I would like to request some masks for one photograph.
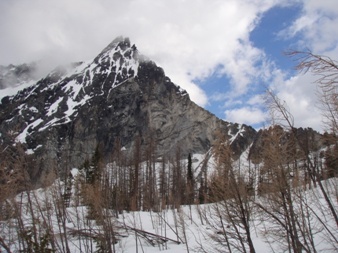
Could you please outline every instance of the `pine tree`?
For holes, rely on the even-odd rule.
[[[193,204],[194,202],[194,177],[192,167],[192,160],[190,152],[188,156],[187,174],[187,204]]]

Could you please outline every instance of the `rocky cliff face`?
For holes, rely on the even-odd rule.
[[[66,159],[69,167],[79,167],[85,159],[91,156],[97,145],[101,146],[105,157],[110,156],[115,147],[118,140],[128,151],[134,146],[136,139],[140,140],[141,147],[147,147],[151,141],[155,143],[157,155],[172,155],[179,146],[182,155],[190,153],[204,153],[209,150],[215,138],[215,129],[221,129],[228,136],[236,153],[239,154],[251,144],[257,131],[248,126],[224,122],[191,101],[186,91],[175,85],[155,63],[145,59],[131,43],[129,39],[120,37],[116,39],[91,61],[73,64],[67,67],[58,68],[41,80],[11,97],[3,97],[0,106],[0,118],[1,144],[6,146],[11,139],[24,144],[27,152],[36,158],[39,162],[39,169],[33,173],[37,179],[54,164]]]

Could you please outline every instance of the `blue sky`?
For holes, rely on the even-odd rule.
[[[284,56],[283,54],[287,49],[297,48],[297,36],[290,38],[286,38],[279,35],[279,32],[284,30],[291,26],[295,20],[301,16],[301,5],[295,4],[296,5],[284,6],[280,6],[274,7],[263,14],[261,19],[259,23],[255,28],[250,34],[250,39],[255,47],[259,48],[265,51],[266,55],[280,68],[286,70],[290,70],[290,59]]]
[[[311,127],[318,130],[324,130],[320,111],[317,105],[315,77],[310,74],[302,75],[294,71],[295,62],[283,55],[283,51],[290,49],[303,50],[308,49],[317,54],[326,55],[338,60],[338,1],[334,0],[173,0],[71,0],[29,0],[0,0],[0,65],[14,64],[40,60],[42,75],[58,64],[91,59],[116,37],[122,35],[130,38],[132,43],[136,44],[140,52],[160,65],[173,82],[187,90],[193,101],[225,120],[252,125],[257,128],[270,124],[271,118],[262,100],[262,95],[267,88],[272,89],[288,106],[295,119],[295,127]]]
[[[279,35],[279,32],[288,28],[301,14],[302,9],[300,4],[296,4],[294,5],[273,7],[263,14],[253,31],[250,32],[250,41],[254,47],[258,48],[263,51],[268,59],[279,69],[283,71],[286,76],[290,77],[296,74],[294,68],[296,63],[290,58],[285,56],[284,52],[293,49],[299,49],[297,45],[297,36],[288,38]],[[207,109],[215,113],[218,117],[223,118],[227,116],[225,112],[231,112],[234,110],[238,110],[246,105],[251,106],[248,102],[252,98],[253,94],[265,94],[266,88],[269,84],[258,79],[246,94],[242,94],[238,100],[232,104],[225,101],[226,96],[221,96],[229,90],[230,82],[229,78],[226,76],[212,75],[203,81],[195,80],[203,89],[205,86],[205,91],[210,101],[206,106]],[[265,121],[256,122],[253,120],[243,123],[248,123],[258,128],[265,124]],[[266,112],[265,106],[265,104],[256,108]]]

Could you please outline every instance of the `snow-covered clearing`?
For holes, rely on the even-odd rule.
[[[62,206],[63,182],[57,180],[53,185],[47,188],[22,193],[7,201],[18,213],[13,215],[7,220],[0,220],[0,236],[9,247],[12,252],[18,252],[22,245],[23,241],[18,239],[19,234],[25,231],[27,237],[32,236],[31,232],[36,229],[41,241],[48,231],[54,238],[54,246],[57,252],[65,252],[65,241],[67,241],[70,252],[94,252],[99,249],[97,238],[105,233],[104,229],[113,229],[117,241],[112,248],[117,252],[133,253],[138,252],[173,252],[177,253],[186,252],[214,252],[219,249],[223,252],[227,252],[227,248],[220,247],[223,236],[220,217],[215,208],[223,203],[213,203],[200,205],[182,206],[178,209],[167,208],[161,211],[142,211],[117,213],[111,210],[104,210],[105,220],[101,223],[97,221],[88,219],[88,207],[78,204],[82,201],[74,188],[68,207]],[[329,214],[324,199],[317,188],[312,188],[302,192],[303,196],[311,210],[308,217],[312,226],[316,252],[336,252],[338,243],[332,243],[332,236],[338,238],[338,233],[335,229],[336,224]],[[288,250],[281,246],[279,241],[274,241],[274,235],[277,231],[278,227],[265,216],[258,212],[253,212],[250,225],[252,238],[256,252],[283,252]],[[338,178],[323,181],[332,198],[337,198]],[[263,204],[268,199],[264,197],[256,197],[255,202]],[[0,246],[0,252],[6,252],[5,248]],[[337,209],[337,200],[334,200],[336,211]],[[232,224],[224,224],[228,229]],[[222,222],[226,222],[226,218],[222,217]],[[334,234],[329,236],[328,231]],[[74,169],[73,174],[78,173]]]

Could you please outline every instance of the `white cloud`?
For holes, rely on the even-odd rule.
[[[249,33],[254,27],[260,15],[278,1],[262,0],[258,1],[238,0],[200,0],[196,1],[178,0],[167,1],[139,0],[112,1],[104,0],[52,0],[48,1],[38,0],[25,1],[19,0],[0,3],[0,31],[2,35],[0,46],[1,64],[26,62],[38,59],[44,59],[47,65],[53,65],[64,62],[85,60],[93,57],[112,40],[119,35],[129,36],[143,54],[152,59],[165,69],[166,73],[173,81],[187,90],[194,101],[203,106],[207,104],[207,97],[201,89],[193,83],[193,80],[206,78],[216,70],[218,66],[223,66],[220,74],[227,74],[233,82],[233,86],[235,94],[241,94],[245,92],[256,70],[254,66],[261,52],[252,46],[249,40]]]
[[[298,48],[295,50],[303,50],[310,49],[313,53],[326,55],[338,60],[338,39],[336,35],[338,31],[337,25],[338,19],[338,5],[336,0],[324,0],[320,1],[314,0],[302,0],[303,7],[301,15],[288,29],[281,32],[281,34],[290,38],[297,36],[298,40]],[[306,75],[298,74],[288,79],[282,78],[276,79],[272,87],[273,87],[280,99],[286,102],[295,119],[295,125],[299,127],[311,127],[322,132],[323,128],[321,112],[319,109],[317,88],[315,81],[319,78],[307,72]]]
[[[253,107],[241,107],[243,108],[238,108],[231,110],[226,110],[225,113],[225,119],[226,121],[235,122],[251,125],[260,124],[266,121],[266,113],[261,110],[261,109]]]
[[[29,0],[18,0],[14,1],[0,1],[0,64],[19,63],[42,59],[47,70],[57,64],[89,59],[95,56],[118,35],[130,36],[131,43],[135,43],[140,51],[161,66],[172,81],[188,91],[192,100],[202,106],[215,102],[222,102],[227,108],[226,115],[228,120],[250,124],[255,124],[266,120],[264,114],[259,106],[260,100],[253,88],[262,84],[271,85],[280,97],[288,103],[291,110],[295,115],[298,126],[310,126],[320,129],[320,117],[314,101],[313,88],[306,84],[314,79],[307,76],[288,77],[269,60],[263,49],[256,49],[250,40],[250,32],[254,29],[263,13],[273,6],[302,3],[302,11],[291,27],[281,33],[289,38],[301,38],[297,45],[301,48],[306,46],[318,53],[325,54],[338,59],[338,40],[337,36],[338,6],[335,0],[287,0],[283,1],[273,0],[170,0],[127,0],[123,1],[111,0]],[[194,83],[194,80],[204,80],[212,75],[226,75],[231,82],[226,91],[221,91],[208,99],[204,91]]]
[[[306,47],[315,52],[320,54],[325,53],[329,51],[338,46],[338,39],[336,35],[338,30],[336,25],[338,21],[338,5],[336,0],[302,0],[303,7],[302,14],[299,18],[294,21],[293,25],[288,28],[282,33],[292,37],[296,35],[300,35],[301,39],[298,43],[300,47]]]
[[[264,98],[262,94],[257,94],[259,95],[255,95],[250,98],[247,103],[250,105],[254,106],[254,105],[258,106],[256,105],[263,105],[264,103]]]
[[[316,96],[317,92],[316,88],[316,84],[314,82],[314,76],[307,74],[305,75],[300,75],[292,77],[283,84],[282,84],[277,87],[276,93],[280,100],[286,103],[288,108],[293,116],[294,118],[294,123],[296,127],[311,127],[318,131],[323,129],[321,113],[318,106],[318,99]]]

